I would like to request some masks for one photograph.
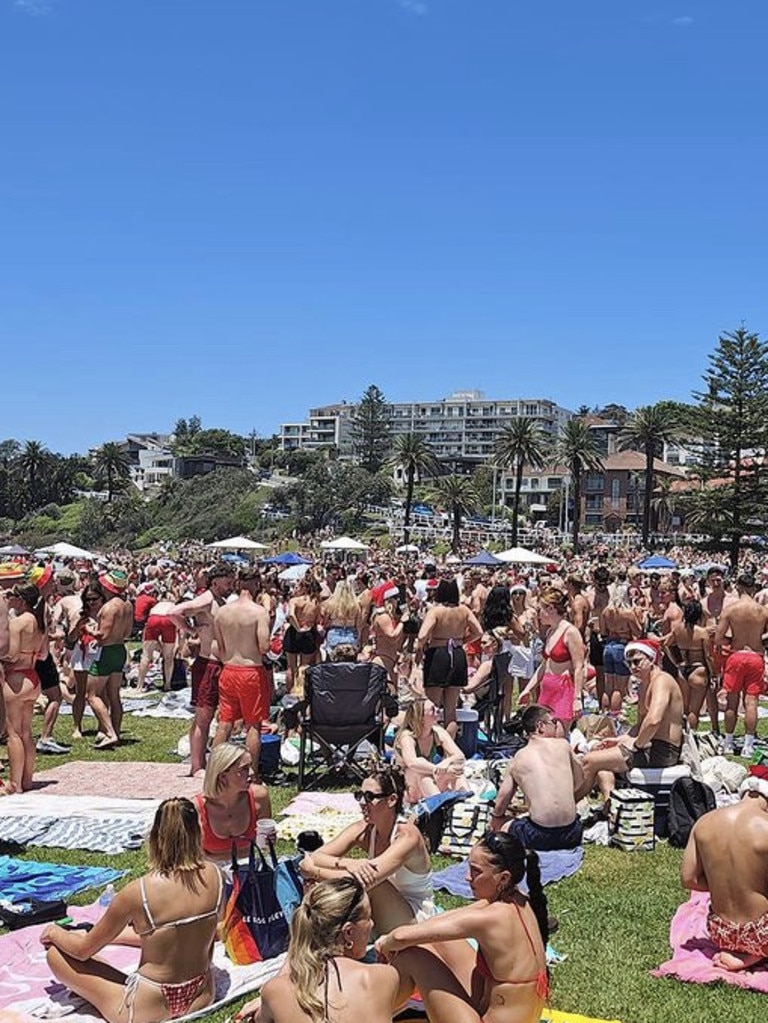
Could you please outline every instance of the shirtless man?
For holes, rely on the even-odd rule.
[[[522,723],[528,744],[517,753],[511,761],[496,797],[491,822],[492,830],[504,830],[516,835],[526,848],[540,850],[570,849],[581,845],[582,825],[576,811],[575,790],[583,783],[583,771],[567,740],[555,737],[558,722],[550,708],[533,703],[523,712]],[[521,789],[529,809],[529,816],[507,821],[506,810],[517,787]]]
[[[590,627],[589,638],[589,662],[596,671],[597,698],[601,707],[607,707],[610,701],[610,695],[606,692],[603,654],[606,640],[600,635],[599,624],[602,615],[608,605],[611,595],[609,587],[610,579],[610,573],[607,567],[599,564],[592,574],[593,585],[587,596],[590,607],[590,612],[588,622]]]
[[[745,970],[768,959],[768,875],[765,870],[768,859],[768,780],[758,774],[765,768],[753,768],[740,789],[742,801],[708,812],[694,824],[682,861],[681,878],[684,887],[697,891],[710,891],[711,907],[708,923],[709,937],[721,950],[712,959],[713,965],[728,971]]]
[[[308,574],[298,585],[296,594],[289,602],[287,614],[287,626],[283,639],[283,649],[287,656],[286,684],[288,694],[292,691],[298,668],[316,663],[318,659],[319,643],[317,628],[322,612],[320,599],[322,591],[320,584],[314,577]],[[329,570],[328,580],[335,578],[333,570]]]
[[[146,677],[156,652],[161,655],[163,671],[163,691],[170,691],[178,631],[177,624],[173,617],[176,613],[176,605],[174,601],[164,600],[153,604],[142,633],[142,653],[138,673],[136,695],[143,693],[145,689]]]
[[[745,738],[741,756],[749,757],[753,755],[757,724],[758,698],[766,691],[763,637],[768,630],[768,608],[754,601],[755,581],[752,575],[744,573],[737,578],[738,600],[724,605],[715,631],[715,649],[721,650],[727,635],[731,635],[731,652],[725,664],[721,695],[726,697],[724,752],[733,753],[733,737],[740,701],[743,694],[745,709]]]
[[[271,672],[262,662],[269,649],[270,637],[269,613],[257,600],[262,585],[258,570],[249,568],[240,572],[238,580],[238,598],[219,609],[214,622],[214,636],[223,666],[219,678],[219,723],[213,742],[214,747],[229,740],[235,722],[242,720],[246,727],[246,747],[251,756],[253,775],[258,779],[261,738],[261,722],[268,720],[273,686]]]
[[[466,594],[461,601],[470,609],[477,619],[480,621],[489,590],[483,581],[483,572],[479,570],[473,570],[468,577]],[[472,643],[466,644],[465,649],[470,667],[478,667],[481,652],[479,638]]]
[[[639,679],[638,725],[628,734],[603,742],[599,748],[587,754],[583,759],[584,780],[576,794],[577,800],[587,795],[597,780],[606,803],[614,786],[614,775],[624,773],[636,767],[669,767],[680,762],[684,705],[681,691],[676,679],[659,667],[661,652],[658,642],[650,638],[628,642],[625,652],[627,663],[635,677]]]
[[[585,588],[585,579],[578,573],[571,573],[566,580],[566,589],[569,599],[569,618],[579,631],[586,645],[589,641],[589,621],[591,614],[590,602],[583,592]]]
[[[100,648],[99,656],[90,667],[86,693],[87,702],[97,719],[100,733],[93,748],[102,750],[115,748],[119,742],[123,712],[120,690],[127,653],[125,645],[133,630],[133,605],[125,596],[128,584],[126,572],[115,569],[99,575],[98,583],[105,601],[97,617],[98,628],[94,638]]]
[[[191,704],[194,709],[194,717],[189,731],[190,751],[190,777],[205,768],[206,749],[210,727],[217,707],[219,698],[218,681],[221,668],[214,636],[214,619],[220,608],[232,592],[234,583],[234,570],[228,565],[221,564],[214,567],[207,573],[207,587],[204,592],[190,600],[176,605],[172,615],[182,628],[186,627],[185,617],[193,618],[200,646],[190,671],[192,689]]]
[[[76,626],[82,615],[82,599],[80,594],[75,592],[76,579],[75,574],[67,569],[58,572],[55,578],[59,599],[52,611],[52,625],[51,634],[54,639],[63,643]],[[72,739],[82,739],[82,723],[86,699],[86,681],[84,673],[78,673],[78,679],[69,667],[69,650],[65,650],[66,667],[69,673],[67,685],[70,692],[74,689],[74,696],[72,704],[73,730]],[[38,747],[46,740],[51,740],[53,724],[47,729],[48,708],[46,708],[43,730]],[[60,747],[59,751],[63,752],[67,747]]]

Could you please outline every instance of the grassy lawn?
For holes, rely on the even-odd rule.
[[[552,943],[568,959],[553,968],[553,1007],[629,1023],[674,1023],[683,1020],[721,1021],[730,1018],[757,1023],[766,1017],[766,998],[724,985],[688,985],[649,976],[649,970],[669,957],[668,934],[670,917],[685,896],[678,881],[681,852],[659,842],[654,853],[628,854],[609,848],[587,846],[583,868],[574,876],[548,888],[551,911],[559,918],[560,928]],[[125,744],[110,754],[111,759],[175,762],[170,752],[188,726],[183,722],[125,716]],[[126,879],[139,876],[147,865],[143,851],[112,855],[29,847],[21,858],[64,863],[113,866],[130,872]],[[69,757],[38,757],[38,768],[51,767],[68,760],[105,759],[90,747],[91,736],[75,744]],[[271,791],[275,814],[295,796],[296,787],[276,787]],[[60,717],[55,736],[60,742],[69,742],[71,718]],[[233,1015],[239,1002],[209,1017],[215,1023],[223,1023]],[[72,904],[89,904],[99,894],[92,890],[70,900]],[[439,894],[438,901],[447,908],[460,901]],[[445,866],[449,861],[436,856],[435,866]],[[86,731],[93,730],[93,719],[86,718]],[[283,852],[293,851],[286,843]],[[39,734],[39,718],[34,729]]]

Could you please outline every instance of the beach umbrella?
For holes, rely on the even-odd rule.
[[[711,570],[715,569],[724,574],[726,574],[726,567],[719,563],[712,561],[698,564],[692,567],[696,573],[706,574]]]
[[[647,558],[638,564],[638,567],[643,570],[660,569],[676,569],[678,564],[665,556],[655,555]]]
[[[312,563],[311,561],[291,551],[260,559],[260,564],[265,565],[283,565],[287,566],[308,565]]]
[[[297,581],[303,578],[308,571],[310,566],[306,563],[304,564],[292,565],[280,572],[278,578],[283,581]]]
[[[396,554],[410,553],[419,554],[419,548],[417,545],[409,543],[400,546],[396,548]]]
[[[42,553],[52,555],[56,558],[68,558],[86,560],[96,560],[96,555],[84,549],[65,542],[60,542],[40,549],[34,553]]]
[[[343,536],[333,540],[321,542],[320,546],[323,550],[330,551],[361,551],[368,550],[368,545],[347,536]]]

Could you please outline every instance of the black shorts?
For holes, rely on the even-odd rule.
[[[603,653],[605,645],[605,640],[601,639],[597,633],[593,632],[590,634],[589,657],[589,662],[594,668],[603,667]]]
[[[509,833],[515,835],[527,849],[543,851],[566,849],[574,849],[581,845],[583,829],[581,819],[577,816],[571,824],[554,827],[547,827],[540,825],[533,821],[527,816],[513,820],[509,826],[505,828]]]
[[[468,673],[466,655],[463,648],[459,643],[450,647],[431,647],[426,650],[424,658],[424,686],[445,688],[456,687],[466,687],[468,683]]]
[[[317,632],[315,628],[305,631],[298,631],[292,626],[288,626],[285,631],[283,638],[283,649],[285,653],[296,654],[311,655],[317,651],[319,646]]]
[[[45,659],[37,660],[35,664],[35,669],[39,677],[42,690],[51,689],[59,685],[60,681],[59,674],[52,656],[50,652]]]
[[[675,766],[680,763],[681,747],[673,745],[663,740],[652,740],[650,746],[645,748],[632,750],[628,749],[623,752],[627,765],[627,770],[638,768],[663,768]]]

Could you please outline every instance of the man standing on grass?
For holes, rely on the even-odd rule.
[[[127,597],[128,578],[124,570],[114,569],[99,575],[98,582],[105,601],[97,617],[98,628],[94,638],[100,649],[98,657],[90,667],[86,694],[87,702],[97,719],[100,733],[93,748],[101,750],[113,749],[119,744],[123,712],[120,692],[127,655],[125,643],[131,635],[133,627],[133,605]]]
[[[738,971],[748,969],[768,959],[768,808],[768,769],[753,766],[741,787],[741,802],[708,812],[694,824],[682,861],[681,878],[683,886],[691,890],[711,892],[711,908],[708,924],[710,938],[720,950],[712,959],[714,965],[728,971]]]
[[[262,585],[259,573],[256,569],[247,568],[239,573],[238,585],[239,593],[237,600],[227,604],[218,611],[214,625],[214,633],[220,657],[223,665],[219,679],[219,722],[213,745],[226,742],[230,737],[234,723],[241,719],[246,727],[246,747],[251,757],[254,776],[258,778],[261,740],[261,723],[268,720],[272,690],[271,670],[264,666],[263,659],[269,650],[270,636],[269,612],[256,600]]]

